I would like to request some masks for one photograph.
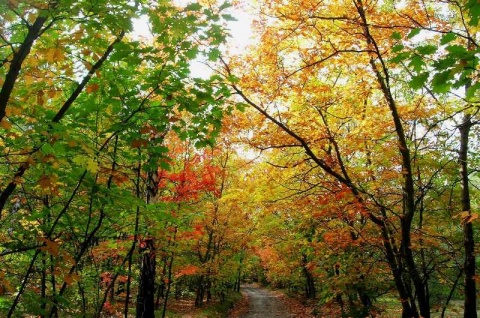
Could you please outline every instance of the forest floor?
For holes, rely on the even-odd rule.
[[[307,318],[314,317],[311,313],[313,308],[310,307],[303,304],[300,300],[289,297],[280,291],[274,291],[259,287],[258,285],[252,284],[248,285],[242,286],[241,292],[243,296],[242,300],[237,302],[233,310],[231,310],[228,316],[230,318],[253,318],[257,317],[266,318],[281,318],[302,317]]]
[[[207,304],[202,308],[195,308],[193,300],[173,300],[170,302],[167,317],[172,318],[253,318],[257,317],[262,318],[289,318],[296,317],[309,318],[314,317],[311,313],[313,308],[305,305],[299,300],[286,296],[282,291],[270,290],[261,287],[255,284],[242,286],[241,293],[238,298],[234,299],[235,305],[232,309],[228,310],[228,308],[222,307],[222,304],[215,302]],[[225,306],[231,306],[228,302]]]
[[[315,308],[313,303],[310,304],[303,299],[289,296],[283,291],[279,290],[271,290],[261,287],[256,284],[242,285],[241,294],[236,293],[228,297],[228,301],[224,303],[217,302],[207,303],[203,308],[195,308],[193,299],[187,300],[188,299],[171,300],[167,316],[169,318],[270,318],[305,318],[322,317],[327,318],[338,317],[341,315],[339,306],[334,302]],[[398,305],[396,299],[384,298],[377,302],[372,314],[375,318],[384,318],[399,317],[401,314],[401,309]],[[463,317],[462,303],[459,301],[452,301],[450,307],[446,312],[445,317],[452,318],[458,318]],[[432,308],[432,317],[437,318],[441,316],[441,308]]]

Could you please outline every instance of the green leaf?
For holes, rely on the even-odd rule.
[[[394,45],[392,48],[392,53],[396,53],[402,51],[404,49],[404,45],[400,44],[396,44],[398,45]]]
[[[86,162],[86,169],[92,173],[94,174],[98,172],[100,168],[98,162],[95,160],[91,158],[88,158]]]
[[[223,14],[221,15],[224,20],[229,21],[239,21],[236,18],[229,14]]]
[[[208,54],[208,59],[211,61],[217,61],[220,56],[220,51],[217,49],[215,48],[211,50]]]
[[[198,48],[195,47],[185,52],[185,56],[190,59],[192,59],[196,58],[196,57],[198,53]]]
[[[467,50],[464,46],[458,45],[450,45],[446,47],[446,49],[447,51],[459,58],[464,58],[469,55]]]
[[[426,55],[432,54],[436,52],[438,48],[434,45],[424,45],[416,48],[416,50],[419,54]]]
[[[394,56],[390,61],[393,63],[399,63],[404,61],[410,57],[410,53],[408,52],[402,52]]]
[[[458,60],[450,56],[443,59],[441,59],[433,63],[433,66],[438,70],[445,70],[453,66],[457,61]]]
[[[414,37],[420,33],[421,31],[421,29],[419,28],[415,28],[414,30],[413,28],[407,36],[408,39],[410,39]]]
[[[199,11],[203,8],[202,7],[199,3],[192,3],[188,5],[185,8],[185,10],[192,11]]]
[[[425,65],[425,63],[421,57],[417,55],[416,55],[412,57],[409,64],[408,65],[414,69],[414,71],[418,73],[422,71],[422,70]]]
[[[391,37],[391,39],[397,40],[401,40],[402,38],[402,34],[399,32],[396,32],[392,33],[390,37]]]
[[[419,89],[423,87],[427,81],[429,76],[429,73],[425,72],[418,75],[412,77],[412,78],[409,82],[409,86],[413,89]]]
[[[478,90],[480,89],[480,82],[478,82],[470,86],[466,92],[466,96],[467,100],[471,100],[475,95]]]
[[[169,171],[171,170],[171,166],[168,161],[164,160],[160,160],[159,163],[159,167],[161,170],[165,170]]]
[[[480,5],[477,0],[469,0],[467,7],[470,18],[469,25],[474,26],[478,25],[479,20],[480,16]]]
[[[441,45],[444,45],[456,39],[457,37],[457,35],[455,33],[451,32],[444,34],[441,39],[440,42]]]
[[[227,2],[224,2],[224,4],[223,2],[221,6],[220,4],[219,11],[223,11],[223,10],[228,8],[232,6],[231,3]]]
[[[41,149],[43,153],[48,155],[49,154],[55,154],[55,150],[54,149],[51,145],[50,143],[44,143],[46,144],[42,145]]]
[[[452,79],[451,71],[445,71],[435,74],[431,82],[432,86],[432,90],[435,92],[440,93],[447,93],[452,85],[448,82]]]
[[[57,142],[53,145],[54,152],[57,156],[61,156],[66,154],[66,150],[64,144]]]

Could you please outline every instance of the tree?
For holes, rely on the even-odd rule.
[[[433,187],[442,178],[453,179],[450,170],[453,163],[451,159],[442,155],[442,146],[450,146],[447,120],[452,114],[448,104],[443,104],[426,94],[416,94],[403,84],[401,68],[388,61],[395,56],[390,49],[395,41],[394,31],[402,36],[416,30],[418,25],[443,24],[431,9],[415,1],[399,8],[391,4],[379,5],[360,1],[327,3],[304,1],[287,3],[272,2],[260,4],[257,26],[261,43],[246,56],[224,63],[224,76],[231,81],[232,90],[263,117],[255,136],[264,149],[281,149],[284,156],[301,157],[286,167],[310,169],[312,175],[322,175],[306,191],[325,186],[334,198],[345,198],[354,208],[353,218],[342,214],[338,216],[352,229],[352,237],[362,237],[367,222],[375,225],[403,308],[403,317],[430,317],[430,286],[432,270],[440,260],[435,255],[432,243],[425,244],[424,237],[436,222],[434,216],[440,213],[448,226],[449,203],[444,201],[438,208],[432,201],[443,190]],[[417,230],[424,236],[415,236]],[[422,51],[429,47],[420,46]]]
[[[435,38],[430,43],[415,47],[413,51],[407,48],[408,39],[397,44],[395,51],[400,52],[394,59],[405,67],[411,76],[409,83],[411,87],[418,89],[425,89],[433,96],[446,95],[447,98],[456,100],[457,109],[450,119],[457,125],[459,142],[458,146],[461,187],[461,211],[464,234],[464,252],[465,290],[464,317],[477,317],[476,299],[474,239],[472,220],[476,216],[471,212],[470,195],[470,174],[468,154],[470,145],[469,138],[471,127],[477,123],[471,119],[479,112],[475,108],[478,87],[477,74],[477,67],[478,63],[476,55],[478,50],[475,27],[478,23],[478,4],[473,1],[462,3],[449,1],[443,6],[456,13],[459,19],[452,19],[451,24],[442,28],[433,28],[420,24],[409,34],[408,38],[414,38],[419,32],[423,32],[425,36],[438,34],[442,35],[439,41]],[[457,98],[453,90],[464,88],[464,97]],[[427,59],[434,53],[439,54],[431,60]],[[403,40],[399,34],[393,34],[399,40]],[[458,115],[462,113],[463,119]],[[408,61],[408,66],[404,62]]]
[[[222,98],[230,92],[215,78],[191,78],[189,64],[195,58],[215,59],[220,45],[226,38],[221,15],[225,5],[203,7],[197,3],[178,7],[169,1],[154,5],[143,2],[73,1],[27,2],[8,1],[1,4],[2,33],[0,51],[2,56],[0,104],[2,147],[0,182],[1,258],[5,266],[2,271],[2,286],[14,286],[3,297],[8,306],[5,315],[28,314],[54,317],[61,310],[68,315],[79,309],[74,299],[78,294],[82,301],[81,311],[88,316],[99,315],[104,310],[120,310],[106,301],[118,277],[128,276],[124,313],[129,313],[128,300],[137,285],[133,283],[130,290],[130,275],[136,265],[132,261],[137,255],[137,238],[141,242],[148,238],[148,213],[153,213],[145,191],[151,184],[149,179],[159,166],[168,167],[166,159],[167,148],[162,137],[169,131],[175,131],[184,139],[189,138],[200,147],[212,143],[219,130],[224,111]],[[92,264],[89,257],[96,246],[107,241],[114,245],[131,245],[126,253],[104,259],[111,264]],[[148,17],[152,35],[142,41],[131,34],[133,20],[141,16]],[[111,279],[106,286],[99,283],[102,267],[108,270]],[[101,288],[104,294],[93,292]]]

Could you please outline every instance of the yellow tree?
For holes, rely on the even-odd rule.
[[[375,225],[400,298],[404,317],[430,317],[430,292],[428,283],[432,267],[423,258],[435,248],[412,233],[419,231],[425,235],[429,226],[433,227],[434,216],[443,218],[448,226],[451,214],[448,204],[437,206],[435,200],[442,192],[439,179],[450,177],[448,168],[454,164],[450,157],[442,155],[442,148],[449,140],[442,135],[448,132],[448,125],[443,122],[452,114],[448,104],[443,104],[424,94],[414,94],[404,82],[402,71],[389,61],[392,56],[391,49],[395,41],[394,31],[405,36],[417,28],[418,24],[442,26],[446,21],[439,21],[433,8],[424,7],[420,1],[411,1],[401,7],[362,0],[324,2],[301,0],[287,2],[259,1],[257,19],[255,23],[259,44],[244,56],[224,62],[224,76],[228,78],[235,93],[264,118],[253,134],[265,148],[282,149],[280,157],[294,154],[300,158],[293,166],[308,166],[325,180],[317,179],[316,185],[327,186],[333,198],[345,199],[356,206],[353,218],[341,217],[352,229],[352,236],[361,235],[361,230],[367,221]],[[419,45],[419,50],[429,49]]]

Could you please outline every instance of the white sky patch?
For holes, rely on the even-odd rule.
[[[133,19],[132,23],[133,25],[133,30],[131,33],[134,38],[139,38],[139,39],[143,38],[148,39],[152,39],[152,35],[150,31],[148,17],[144,15],[139,18]]]
[[[236,7],[231,7],[226,10],[225,13],[230,15],[236,19],[236,21],[227,21],[227,28],[230,35],[227,39],[227,43],[221,47],[222,53],[229,54],[238,54],[243,53],[252,42],[252,28],[251,30],[252,16],[247,11]],[[141,16],[141,17],[133,20],[133,30],[130,34],[135,38],[147,40],[154,39],[150,31],[148,17],[146,16]],[[192,62],[190,66],[191,73],[193,77],[207,78],[213,73],[212,69],[208,67],[207,62],[200,59]],[[180,6],[184,6],[193,1],[181,0],[175,0],[174,2]]]
[[[228,12],[238,21],[229,21],[227,26],[230,32],[231,38],[228,39],[227,45],[232,53],[240,53],[244,52],[248,45],[252,44],[252,31],[251,27],[252,21],[252,16],[248,12],[235,8]]]

